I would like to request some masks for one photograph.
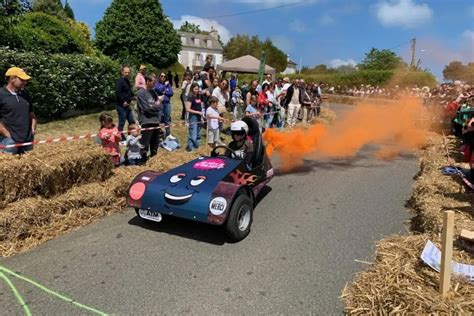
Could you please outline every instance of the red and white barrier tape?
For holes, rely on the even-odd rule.
[[[99,133],[94,134],[90,133],[83,135],[66,137],[66,136],[61,137],[52,139],[48,139],[44,140],[13,144],[9,145],[0,145],[0,150],[10,148],[16,148],[34,145],[47,144],[55,143],[60,142],[65,142],[96,138],[99,137]],[[189,123],[185,122],[167,125],[162,124],[162,125],[156,127],[140,128],[139,131],[145,131],[156,130],[169,127],[185,126],[189,126]],[[280,112],[269,112],[267,113],[257,113],[246,115],[249,116],[263,116],[276,114]],[[128,133],[131,131],[120,131],[115,135],[125,134],[123,133]],[[191,124],[204,124],[204,122],[197,122]],[[110,134],[101,134],[104,136]]]

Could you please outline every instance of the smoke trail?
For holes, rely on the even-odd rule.
[[[280,132],[274,129],[269,129],[263,134],[267,144],[267,151],[270,155],[275,154],[279,155],[282,160],[282,166],[283,170],[289,170],[302,164],[304,158],[317,153],[332,158],[345,158],[354,156],[365,145],[375,145],[379,148],[373,155],[379,159],[390,159],[395,157],[403,151],[413,150],[423,145],[426,140],[426,127],[419,124],[425,110],[418,99],[410,98],[405,98],[397,101],[375,104],[362,101],[355,105],[353,109],[342,118],[337,120],[335,125],[327,126],[319,124],[314,125],[307,129],[299,128],[284,132]]]

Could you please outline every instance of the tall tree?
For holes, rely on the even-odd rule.
[[[35,12],[40,12],[55,16],[60,18],[64,20],[67,17],[61,2],[61,0],[33,0],[32,5],[32,11]]]
[[[193,33],[200,34],[204,32],[200,29],[200,25],[194,24],[195,23],[190,23],[187,21],[185,21],[181,26],[179,30],[179,31]]]
[[[398,56],[392,51],[387,49],[379,50],[373,47],[370,52],[366,54],[365,59],[358,65],[359,69],[364,70],[393,70],[400,67],[406,66],[402,59]]]
[[[467,69],[468,68],[459,61],[452,61],[448,65],[447,64],[443,70],[443,76],[445,80],[463,80]]]
[[[278,73],[286,69],[287,63],[287,55],[273,44],[270,39],[267,39],[263,42],[256,36],[249,37],[248,35],[237,35],[229,40],[229,41],[224,47],[224,57],[227,59],[232,59],[246,55],[250,55],[260,59],[261,50],[264,49],[266,53],[266,64],[267,64],[275,68]]]
[[[107,9],[102,20],[97,23],[96,28],[96,45],[100,49],[107,55],[119,60],[124,63],[131,63],[136,64],[143,63],[148,63],[160,68],[165,68],[171,65],[177,61],[177,56],[181,49],[181,41],[168,17],[164,15],[161,4],[156,0],[113,0],[111,4]]]
[[[73,10],[69,4],[67,0],[66,1],[64,8],[65,15],[69,18],[73,20],[75,20],[75,16]]]

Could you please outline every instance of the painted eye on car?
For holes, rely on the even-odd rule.
[[[191,180],[190,185],[194,187],[196,187],[202,184],[206,179],[206,177],[204,176],[201,176],[197,177]]]
[[[180,174],[175,175],[170,178],[170,182],[173,184],[180,182],[186,175],[184,173],[180,173]]]

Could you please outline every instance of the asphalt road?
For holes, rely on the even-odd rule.
[[[403,207],[418,169],[416,158],[407,155],[390,162],[373,161],[370,157],[370,148],[366,148],[355,158],[342,161],[309,161],[295,172],[276,176],[255,210],[252,231],[248,238],[236,245],[228,242],[219,228],[173,218],[159,224],[140,222],[131,210],[104,219],[97,223],[44,244],[27,253],[11,258],[0,260],[0,264],[79,302],[107,313],[122,315],[177,314],[290,314],[341,315],[344,307],[339,298],[344,285],[352,280],[355,272],[365,269],[366,265],[354,260],[371,260],[375,242],[386,235],[405,231],[403,223],[409,216]],[[33,315],[65,315],[90,314],[90,312],[63,301],[25,282],[12,277],[12,281],[26,301]],[[22,309],[9,287],[0,279],[0,314],[10,315],[22,314]],[[336,110],[341,115],[347,107],[337,105]]]

